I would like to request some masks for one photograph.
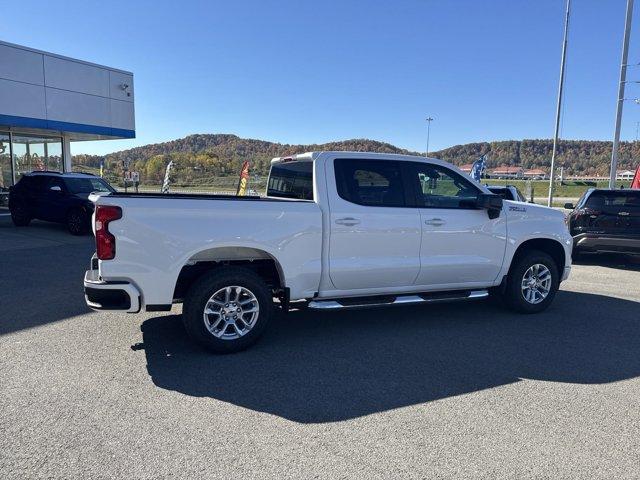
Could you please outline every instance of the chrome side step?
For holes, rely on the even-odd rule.
[[[406,295],[375,297],[363,297],[322,300],[315,300],[309,301],[308,308],[319,310],[333,310],[353,308],[367,308],[383,306],[441,302],[470,300],[484,298],[489,295],[488,290],[480,290],[427,293],[415,295]]]

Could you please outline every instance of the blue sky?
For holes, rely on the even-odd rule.
[[[137,139],[131,140],[77,143],[72,152],[103,153],[198,133],[234,133],[240,136],[289,143],[309,143],[363,137],[385,141],[413,150],[425,151],[427,114],[434,117],[430,150],[476,141],[552,137],[561,46],[564,0],[502,0],[290,1],[87,1],[44,2],[40,1],[3,2],[0,39],[135,72]],[[563,139],[612,139],[625,5],[625,0],[573,0],[562,133]],[[640,106],[627,102],[622,133],[624,139],[635,139]],[[631,37],[630,62],[640,62],[640,31]],[[628,86],[627,97],[640,96],[640,84]],[[629,79],[640,79],[640,66],[629,71]],[[634,27],[640,14],[637,6]]]

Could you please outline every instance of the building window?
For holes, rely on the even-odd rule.
[[[61,137],[50,137],[36,136],[21,134],[12,134],[12,146],[15,176],[16,183],[24,173],[47,170],[52,171],[63,171],[62,141]]]
[[[8,133],[0,132],[0,208],[6,207],[8,200],[8,193],[9,187],[13,184],[12,177],[12,169],[10,151],[11,153],[10,144],[10,138]]]

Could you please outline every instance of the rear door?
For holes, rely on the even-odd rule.
[[[23,181],[28,181],[28,182],[24,189],[24,195],[27,201],[31,215],[36,218],[41,218],[41,211],[45,201],[44,194],[45,185],[48,183],[50,177],[46,175],[33,175],[29,176],[25,176]]]
[[[330,205],[329,274],[333,284],[337,290],[348,290],[412,286],[419,272],[420,262],[421,227],[419,210],[410,206],[410,193],[406,191],[402,162],[375,158],[369,159],[338,159],[327,163],[327,182]]]

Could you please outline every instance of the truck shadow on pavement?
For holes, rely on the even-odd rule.
[[[261,341],[247,351],[231,355],[212,355],[193,345],[187,338],[178,315],[151,318],[143,323],[142,328],[148,371],[155,386],[192,396],[210,397],[236,405],[303,423],[334,422],[481,390],[529,379],[586,384],[601,384],[640,376],[640,319],[636,302],[598,295],[560,291],[552,307],[544,314],[525,316],[511,313],[498,306],[485,302],[328,313],[300,311],[275,318]]]

